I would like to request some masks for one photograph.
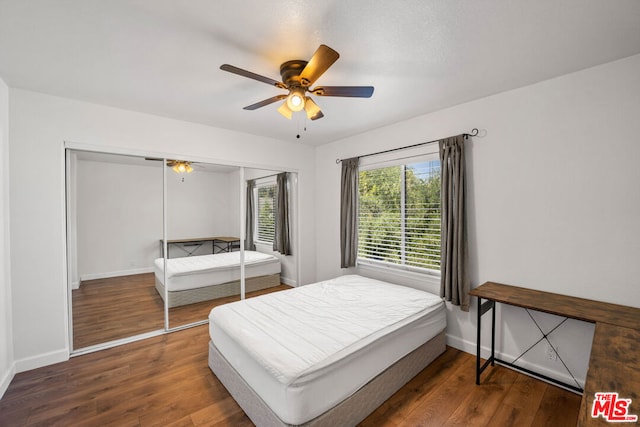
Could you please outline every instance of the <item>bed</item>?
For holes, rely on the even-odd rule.
[[[174,307],[240,294],[240,252],[227,252],[215,254],[167,259],[167,276],[165,285],[164,264],[164,258],[159,258],[154,261],[155,287],[161,297],[165,299],[165,286],[168,290],[168,307]],[[250,292],[280,285],[280,277],[281,265],[279,259],[274,256],[254,251],[245,251],[245,291]]]
[[[209,366],[249,417],[258,426],[340,426],[357,424],[418,373],[445,350],[446,309],[441,298],[433,294],[356,275],[348,275],[334,279],[218,306],[209,314]]]

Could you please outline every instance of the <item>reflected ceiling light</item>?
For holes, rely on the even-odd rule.
[[[194,170],[193,169],[191,165],[191,162],[185,161],[173,161],[172,170],[176,172],[177,173],[190,173]]]

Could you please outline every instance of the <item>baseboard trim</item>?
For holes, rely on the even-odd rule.
[[[552,369],[546,366],[529,362],[523,358],[518,361],[518,365],[527,369],[544,375],[567,384],[575,384],[574,379],[567,373]],[[446,339],[447,345],[476,356],[476,343],[461,339],[461,338],[447,334]],[[514,360],[517,356],[512,355],[496,351],[496,358],[504,360]],[[481,357],[486,360],[490,355],[490,347],[481,346]],[[580,376],[575,376],[581,388],[584,388],[585,378]],[[526,373],[504,365],[500,365],[515,370],[526,375]]]
[[[35,356],[22,359],[15,361],[15,372],[18,373],[23,372],[58,363],[68,361],[70,357],[69,351],[67,349],[63,349]]]
[[[140,274],[151,273],[154,271],[153,267],[146,267],[134,269],[117,271],[100,273],[95,273],[83,274],[80,278],[80,282],[87,280],[92,280],[109,278],[116,277],[126,276]]]
[[[0,400],[3,397],[15,375],[16,374],[15,363],[13,363],[8,370],[3,376],[1,381],[0,382]]]
[[[280,278],[280,282],[287,285],[294,287],[297,287],[297,284],[295,280],[281,276]]]

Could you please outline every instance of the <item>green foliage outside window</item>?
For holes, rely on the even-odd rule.
[[[440,169],[438,160],[362,171],[359,177],[359,236],[358,257],[366,259],[435,270],[440,270]]]

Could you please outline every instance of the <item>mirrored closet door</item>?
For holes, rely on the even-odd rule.
[[[297,213],[297,173],[178,160],[104,153],[67,149],[67,210],[69,295],[72,352],[93,350],[128,340],[206,322],[211,309],[217,305],[298,285]]]
[[[153,268],[154,260],[159,257],[159,244],[163,231],[163,177],[162,162],[150,161],[141,157],[67,150],[67,182],[68,250],[69,277],[71,285],[72,349],[77,350],[164,329],[164,305],[156,290]]]
[[[245,248],[247,252],[245,267],[247,279],[247,296],[284,289],[298,284],[298,196],[297,173],[293,172],[250,168],[246,168],[244,175],[245,221],[246,235]],[[273,271],[265,270],[264,275],[273,274],[277,268],[281,287],[261,287],[260,283],[253,284],[249,282],[253,276],[259,276],[260,272],[257,267],[252,272],[251,260],[269,257],[275,259],[276,266]]]
[[[166,190],[167,234],[164,278],[159,287],[165,292],[168,309],[169,330],[206,321],[213,306],[240,299],[240,237],[241,233],[240,218],[240,167],[176,160],[169,160],[166,175]]]

